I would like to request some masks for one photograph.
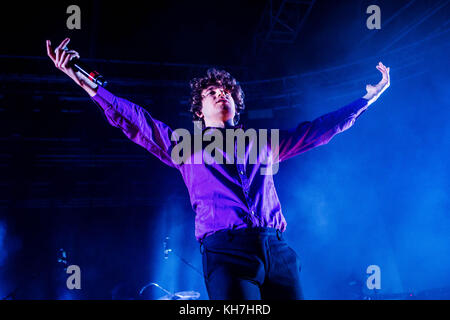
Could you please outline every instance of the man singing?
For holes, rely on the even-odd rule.
[[[65,48],[71,39],[66,38],[54,51],[47,40],[47,53],[57,68],[70,77],[90,95],[92,99],[103,111],[110,124],[121,129],[128,138],[146,149],[166,164],[178,170],[181,174],[189,192],[192,207],[195,212],[195,235],[201,246],[204,277],[209,298],[215,300],[304,299],[300,283],[300,261],[293,249],[288,246],[282,235],[287,226],[274,185],[272,174],[261,174],[261,169],[267,165],[263,157],[257,157],[255,161],[249,161],[252,148],[256,148],[255,144],[248,143],[240,156],[235,143],[233,150],[223,148],[215,151],[228,159],[237,156],[245,161],[217,162],[173,161],[173,151],[179,142],[177,133],[165,124],[153,118],[147,110],[127,100],[116,96],[102,87],[96,85],[68,65],[70,59],[79,58],[78,52]],[[382,79],[376,86],[366,85],[367,95],[337,110],[324,115],[312,121],[304,121],[291,130],[279,130],[277,145],[265,144],[263,152],[271,159],[270,165],[274,165],[316,147],[326,144],[337,134],[350,128],[356,120],[390,85],[389,70],[380,62],[376,67],[382,74]],[[244,94],[239,84],[228,72],[210,69],[205,76],[191,80],[191,109],[193,120],[202,125],[201,133],[203,140],[218,136],[223,137],[226,130],[242,128],[238,123],[240,114],[244,109]],[[199,152],[203,154],[206,150],[202,146]],[[188,157],[196,157],[196,151]]]

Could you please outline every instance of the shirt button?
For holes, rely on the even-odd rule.
[[[244,173],[241,169],[240,174],[243,175],[244,175]]]
[[[253,211],[252,209],[251,214],[254,215],[255,213],[254,209]]]

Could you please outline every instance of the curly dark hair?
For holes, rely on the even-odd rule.
[[[197,116],[196,112],[202,110],[202,97],[201,95],[202,91],[210,86],[221,86],[228,90],[230,90],[236,107],[236,113],[234,119],[234,124],[237,125],[241,114],[245,108],[244,99],[244,93],[241,87],[235,78],[233,78],[226,70],[218,70],[214,68],[207,69],[206,76],[192,79],[190,82],[191,91],[190,104],[190,111],[193,115],[193,122],[202,120],[202,125],[204,129],[205,124],[203,119]]]

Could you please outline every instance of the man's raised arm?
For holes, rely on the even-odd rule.
[[[175,167],[171,157],[171,151],[175,142],[171,141],[172,130],[165,124],[160,121],[153,118],[147,110],[123,98],[117,97],[107,90],[102,87],[97,85],[84,76],[79,72],[75,72],[72,68],[68,66],[69,61],[75,57],[79,58],[79,54],[73,50],[63,50],[69,42],[70,38],[66,38],[53,52],[50,41],[47,39],[47,53],[57,68],[67,75],[90,95],[92,99],[103,111],[109,123],[113,126],[121,129],[128,138],[146,149],[165,163],[170,166]]]
[[[46,41],[47,54],[55,65],[55,67],[63,72],[67,75],[76,83],[82,88],[92,97],[96,94],[98,86],[78,71],[76,72],[68,65],[70,61],[74,58],[80,58],[79,53],[74,50],[64,50],[64,49],[70,41],[70,39],[66,37],[61,43],[53,52],[50,40]]]
[[[280,130],[279,139],[279,146],[277,150],[274,150],[274,158],[276,162],[280,162],[319,146],[326,144],[337,134],[342,132],[350,128],[354,124],[356,119],[373,103],[377,100],[380,96],[390,85],[390,78],[389,76],[390,68],[386,68],[381,62],[376,67],[382,74],[382,79],[376,86],[370,85],[366,85],[367,94],[363,97],[335,111],[324,115],[312,121],[306,121],[301,123],[295,128],[291,130]]]

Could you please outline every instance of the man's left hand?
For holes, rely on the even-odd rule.
[[[385,66],[380,62],[379,63],[376,67],[382,74],[382,79],[378,84],[374,86],[369,84],[366,87],[367,93],[363,98],[368,99],[369,103],[370,104],[376,101],[381,94],[390,86],[390,75],[389,77],[390,68]]]

